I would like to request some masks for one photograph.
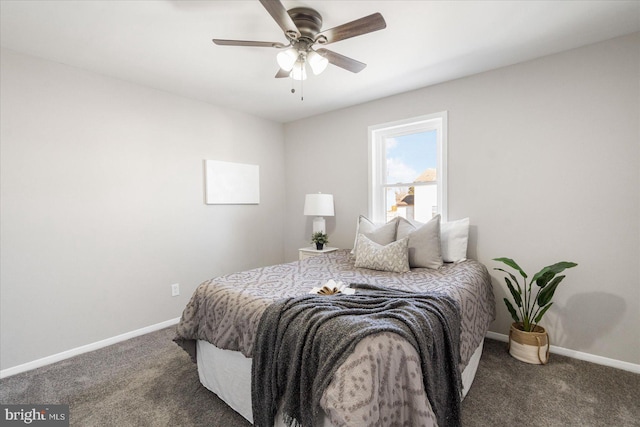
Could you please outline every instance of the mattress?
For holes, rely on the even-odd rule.
[[[219,349],[207,341],[199,340],[197,344],[197,364],[200,381],[206,388],[214,393],[232,408],[250,422],[253,422],[251,395],[251,359],[244,356],[239,352]],[[484,340],[479,344],[462,373],[463,398],[466,396],[474,380],[481,357]],[[329,417],[323,416],[317,420],[316,427],[332,426]],[[282,417],[277,416],[275,427],[283,427]]]

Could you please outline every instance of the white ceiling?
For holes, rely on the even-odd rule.
[[[388,23],[385,30],[330,44],[327,48],[369,64],[363,72],[355,74],[331,65],[319,76],[312,76],[304,82],[304,101],[300,100],[299,82],[294,95],[291,79],[275,79],[277,49],[217,46],[210,42],[212,38],[286,42],[279,27],[257,0],[209,1],[147,0],[95,1],[18,1],[0,0],[1,29],[0,40],[4,47],[214,104],[239,110],[281,122],[287,122],[344,107],[608,39],[640,30],[640,1],[381,1],[349,1],[283,0],[286,9],[300,6],[313,7],[324,17],[324,30],[379,11]]]

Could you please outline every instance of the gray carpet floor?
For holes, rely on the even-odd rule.
[[[0,380],[0,404],[69,404],[71,426],[250,426],[248,422],[200,384],[196,368],[184,351],[172,342],[174,328],[168,328],[31,371]],[[542,366],[529,365],[513,359],[507,352],[505,343],[487,339],[475,381],[462,405],[463,426],[640,426],[640,375],[552,354],[549,364]]]

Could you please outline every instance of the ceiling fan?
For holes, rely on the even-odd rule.
[[[315,44],[325,45],[386,28],[386,22],[380,13],[375,13],[330,29],[322,31],[322,16],[314,9],[307,7],[298,7],[286,10],[280,0],[260,0],[260,2],[284,32],[288,44],[277,42],[249,41],[237,40],[213,39],[215,45],[230,46],[268,47],[282,50],[277,54],[277,61],[280,68],[275,78],[291,77],[296,80],[305,80],[307,76],[306,67],[309,66],[314,74],[320,74],[330,63],[357,74],[366,67],[364,63],[324,48],[314,49]]]

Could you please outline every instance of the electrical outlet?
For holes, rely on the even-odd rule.
[[[179,296],[180,292],[179,285],[178,283],[171,285],[171,295],[174,296]]]

